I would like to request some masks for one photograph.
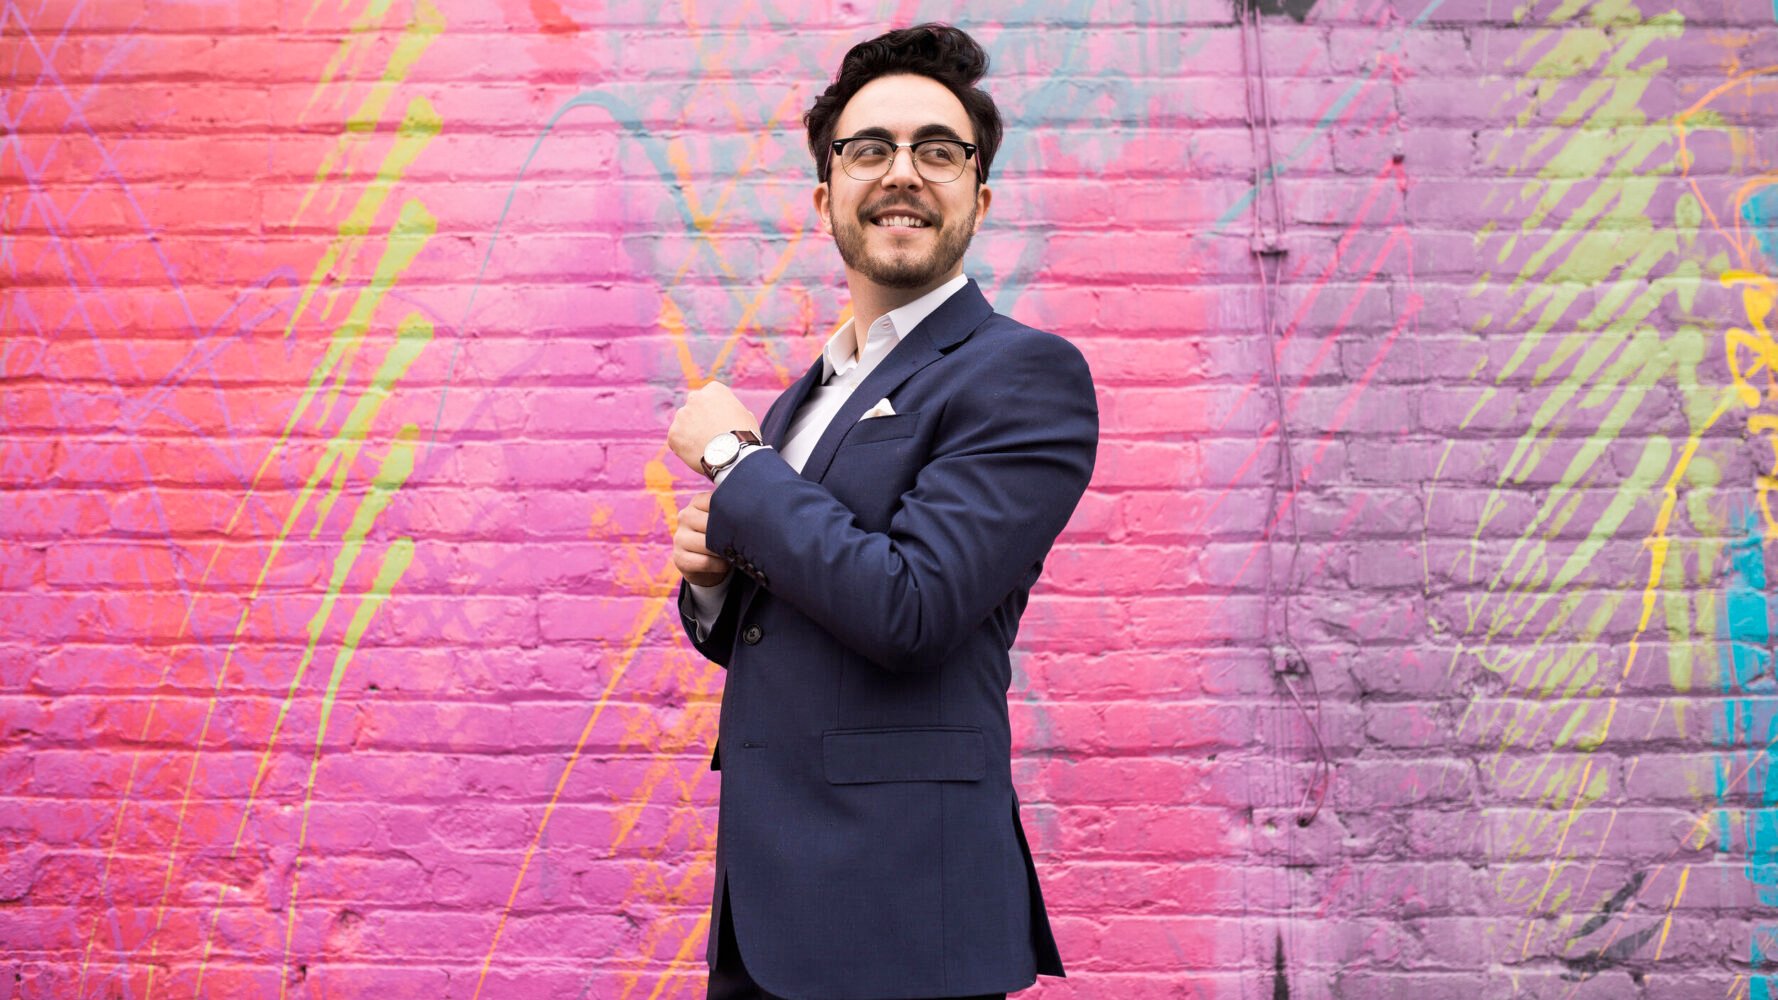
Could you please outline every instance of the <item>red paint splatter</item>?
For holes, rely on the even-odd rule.
[[[583,27],[570,18],[555,0],[531,0],[531,10],[544,34],[566,36],[577,35]]]

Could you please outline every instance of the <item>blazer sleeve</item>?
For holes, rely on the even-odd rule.
[[[677,601],[681,626],[696,650],[707,659],[727,668],[734,641],[739,602],[736,595],[741,588],[741,581],[737,579],[732,582],[724,599],[722,609],[706,637],[699,639],[694,605],[688,585],[682,578]]]
[[[1077,349],[1059,336],[1039,334],[1009,338],[1008,348],[989,358],[947,399],[930,455],[884,534],[863,531],[848,508],[819,483],[801,478],[775,451],[759,453],[733,469],[712,497],[707,543],[713,551],[733,550],[756,566],[766,590],[795,607],[850,649],[890,671],[930,670],[986,618],[1045,556],[1088,486],[1096,454],[1098,418],[1090,370]]]
[[[740,600],[739,592],[752,581],[744,580],[737,571],[732,574],[721,612],[705,638],[699,639],[694,605],[688,585],[682,578],[677,600],[681,626],[695,649],[707,659],[727,669],[734,642]],[[768,409],[764,423],[769,425],[776,410],[785,404],[785,395],[780,395]],[[732,472],[723,477],[725,482],[732,476]],[[776,451],[769,451],[771,455],[776,456]],[[756,456],[749,461],[759,460]]]

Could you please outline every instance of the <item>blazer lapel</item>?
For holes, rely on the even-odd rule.
[[[828,425],[802,468],[802,478],[820,482],[829,467],[841,440],[865,412],[878,401],[888,396],[915,373],[942,356],[990,316],[993,311],[972,279],[905,336],[871,374],[858,386]]]
[[[823,357],[818,356],[808,371],[782,394],[768,413],[761,429],[763,443],[781,451],[790,425],[794,416],[814,387],[821,379],[824,369]]]

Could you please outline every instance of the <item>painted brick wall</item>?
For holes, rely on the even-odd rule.
[[[1000,309],[1080,344],[1099,382],[1104,434],[1094,484],[1052,557],[1015,649],[1015,776],[1070,974],[1027,995],[1064,998],[1771,998],[1778,975],[1778,698],[1766,553],[1778,460],[1778,13],[1769,0],[1267,0],[1246,27],[1227,2],[592,3],[587,0],[21,0],[0,13],[0,997],[701,998],[717,781],[706,769],[723,676],[689,649],[672,619],[668,524],[697,482],[661,446],[678,395],[717,376],[763,407],[844,315],[836,254],[813,225],[800,116],[850,43],[897,23],[955,20],[987,44],[1008,126],[991,216],[969,264]]]

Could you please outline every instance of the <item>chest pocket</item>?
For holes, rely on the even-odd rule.
[[[909,437],[915,434],[920,416],[917,411],[859,420],[841,441],[840,449],[871,443]]]
[[[918,411],[860,420],[844,436],[822,483],[858,517],[859,525],[868,531],[886,531],[902,497],[911,488],[928,453]]]

